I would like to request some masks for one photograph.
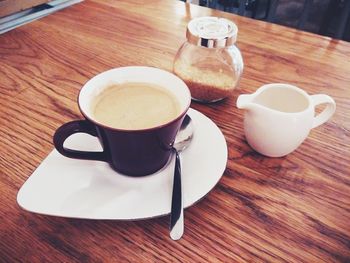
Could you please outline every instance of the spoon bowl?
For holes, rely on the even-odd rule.
[[[176,136],[175,141],[173,147],[179,152],[183,151],[190,143],[192,139],[194,131],[193,132],[193,127],[192,120],[189,115],[186,115]]]

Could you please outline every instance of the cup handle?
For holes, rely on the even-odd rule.
[[[321,94],[317,94],[315,95],[311,95],[311,99],[313,103],[314,108],[318,105],[322,104],[326,104],[325,108],[321,113],[314,117],[313,124],[312,128],[315,128],[329,120],[330,118],[334,113],[336,108],[336,104],[334,100],[334,99],[327,95]]]
[[[95,126],[87,120],[75,120],[77,121],[72,121],[64,124],[56,130],[55,135],[54,133],[53,139],[54,145],[58,152],[67,157],[77,159],[95,160],[102,161],[107,161],[107,155],[105,151],[99,152],[95,152],[75,150],[63,147],[63,145],[66,139],[70,136],[76,133],[86,133],[96,137],[97,133]]]

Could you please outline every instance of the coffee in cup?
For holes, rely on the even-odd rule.
[[[177,117],[180,113],[181,109],[180,104],[175,96],[165,89],[157,85],[145,82],[124,82],[126,83],[116,84],[106,88],[103,92],[96,97],[93,103],[94,107],[93,112],[94,117],[97,121],[114,128],[119,129],[135,130],[140,129],[146,129],[158,126],[166,123]]]
[[[90,80],[84,85],[79,94],[78,101],[79,109],[86,119],[73,121],[65,124],[58,128],[53,137],[55,148],[63,155],[70,158],[105,161],[109,163],[113,169],[121,173],[132,176],[141,176],[153,173],[162,168],[168,161],[172,152],[172,145],[183,120],[190,105],[191,99],[190,91],[184,82],[172,73],[155,68],[137,66],[117,68],[101,73]],[[74,133],[85,133],[98,137],[103,149],[101,152],[92,152],[69,149],[63,146],[65,140]]]

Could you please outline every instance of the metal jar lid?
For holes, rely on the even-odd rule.
[[[187,27],[186,36],[189,43],[196,45],[211,48],[220,48],[229,46],[233,45],[236,41],[238,30],[237,26],[229,20],[223,18],[215,17],[200,17],[191,20]]]

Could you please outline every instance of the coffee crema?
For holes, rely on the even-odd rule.
[[[124,82],[126,83],[116,84],[106,88],[95,98],[92,104],[93,108],[92,110],[93,118],[98,122],[107,126],[118,129],[132,130],[147,129],[162,125],[167,123],[179,116],[181,112],[181,107],[177,98],[169,91],[162,87],[155,84],[140,82]]]

